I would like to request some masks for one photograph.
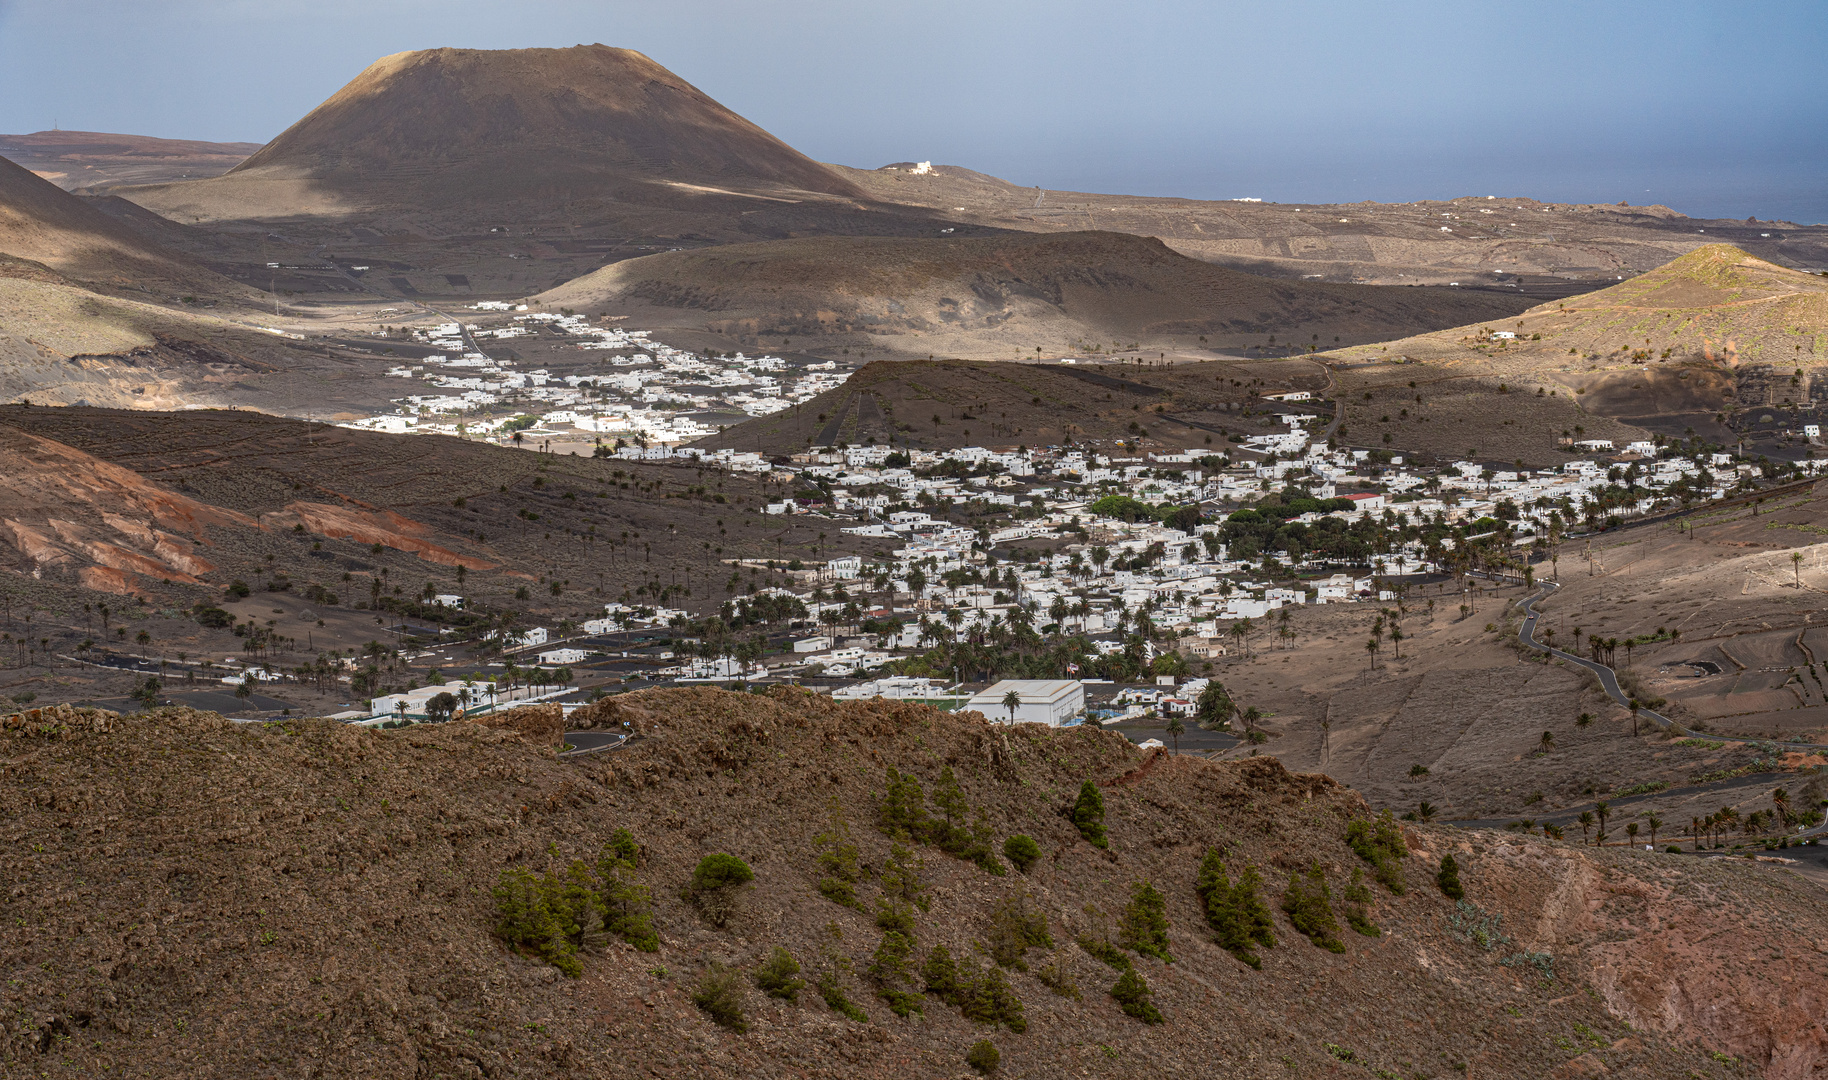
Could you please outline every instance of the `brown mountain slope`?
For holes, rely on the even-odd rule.
[[[1516,284],[1524,294],[1550,300],[1597,287],[1662,264],[1704,243],[1731,242],[1781,265],[1828,268],[1828,225],[1690,218],[1665,206],[1549,203],[1526,197],[1471,197],[1398,203],[1309,204],[1100,194],[1021,186],[955,166],[937,166],[916,175],[904,164],[873,170],[836,168],[876,200],[941,212],[959,222],[1037,232],[1079,231],[1092,228],[1154,236],[1188,256],[1255,273],[1386,284]]]
[[[227,289],[239,288],[180,257],[164,251],[132,230],[21,166],[0,157],[0,255],[38,263],[72,279],[114,286],[129,286],[142,283],[189,284],[210,280]]]
[[[1590,438],[1628,435],[1614,420],[1673,436],[1693,431],[1715,441],[1772,436],[1779,410],[1828,395],[1828,278],[1785,269],[1730,245],[1712,244],[1610,288],[1535,307],[1514,317],[1428,333],[1377,346],[1342,348],[1318,358],[1342,366],[1350,438],[1388,431],[1396,447],[1453,455],[1474,444],[1487,456],[1536,462],[1557,460],[1556,440],[1579,424]],[[1379,390],[1398,391],[1408,418],[1388,421],[1390,397]],[[1494,392],[1501,383],[1518,395],[1507,402]]]
[[[1443,326],[1475,319],[1506,317],[1528,305],[1517,296],[1449,289],[1397,289],[1259,278],[1190,259],[1151,238],[1091,231],[1053,235],[1018,234],[969,238],[816,237],[661,254],[620,262],[540,295],[546,305],[596,311],[622,308],[743,339],[839,334],[904,353],[946,353],[987,359],[1127,345],[1145,352],[1159,348],[1264,346],[1272,335],[1287,343],[1384,340],[1405,333],[1404,327]]]
[[[150,184],[208,177],[223,174],[259,149],[260,144],[163,139],[126,134],[58,130],[14,135],[0,134],[0,154],[67,190],[115,184]]]
[[[0,721],[1,793],[11,833],[6,1058],[50,1076],[112,1069],[205,1077],[438,1075],[931,1077],[962,1075],[967,1047],[991,1039],[1007,1075],[1215,1076],[1731,1077],[1802,1080],[1823,1062],[1820,894],[1761,863],[1658,855],[1427,826],[1406,829],[1402,896],[1366,878],[1374,938],[1341,927],[1340,952],[1314,947],[1278,908],[1292,869],[1318,868],[1339,907],[1362,860],[1343,842],[1348,820],[1369,816],[1360,797],[1320,775],[1291,775],[1270,757],[1225,764],[1139,753],[1113,732],[993,728],[980,717],[880,702],[841,705],[784,687],[766,698],[707,690],[649,692],[615,699],[603,720],[637,724],[641,738],[620,754],[555,761],[542,717],[497,726],[463,723],[385,733],[313,721],[244,726],[178,708],[132,717],[62,708]],[[643,953],[611,935],[590,937],[574,979],[503,946],[491,891],[507,869],[562,873],[576,859],[580,886],[618,827],[641,845],[633,881],[651,892],[656,951]],[[895,846],[876,826],[889,768],[924,788],[901,804],[962,816],[996,848],[1018,831],[1039,841],[1032,872],[995,875],[916,842],[908,848],[918,906],[885,894]],[[1231,875],[1258,869],[1275,939],[1255,971],[1213,944],[1193,885],[1201,855],[1216,847]],[[756,873],[721,929],[680,896],[697,863],[713,852],[739,855]],[[1004,1025],[967,1020],[918,974],[942,945],[977,987],[1001,986]],[[778,947],[861,1010],[845,1020],[809,985],[791,1002],[764,996],[749,976]],[[1118,922],[1137,882],[1159,889],[1169,963],[1125,949]],[[857,845],[856,910],[822,897],[815,835],[837,828]],[[744,1031],[714,1026],[692,997],[712,963],[733,964]],[[1074,942],[1083,938],[1142,975],[1162,1024],[1126,1017],[1109,993],[1119,976]],[[1087,844],[1063,815],[1087,777],[1101,786],[1109,851]],[[1445,853],[1459,861],[1468,905],[1458,911],[1431,883]],[[923,1014],[899,1020],[878,990],[896,991]],[[953,810],[935,804],[943,768],[958,779]],[[904,953],[877,924],[879,908],[906,934]]]
[[[1056,445],[1068,442],[1110,444],[1133,440],[1141,447],[1214,447],[1213,454],[1226,451],[1229,436],[1283,431],[1279,415],[1314,409],[1331,416],[1330,404],[1288,405],[1263,399],[1259,394],[1288,389],[1325,390],[1325,372],[1321,366],[1294,361],[1269,363],[1178,363],[1171,366],[1026,364],[959,360],[870,361],[851,375],[843,385],[783,411],[745,421],[700,441],[700,445],[789,455],[810,446],[885,444],[918,447]],[[1264,375],[1274,379],[1274,385],[1256,385]]]
[[[618,184],[658,184],[684,195],[729,187],[746,194],[816,193],[852,199],[855,187],[735,114],[638,52],[592,44],[565,49],[488,50],[434,49],[386,56],[225,176],[205,181],[131,190],[133,201],[182,219],[305,215],[387,207],[437,208],[459,205],[500,221],[612,197]]]

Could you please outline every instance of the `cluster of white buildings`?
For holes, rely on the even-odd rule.
[[[392,399],[393,411],[358,420],[345,426],[396,433],[433,433],[504,441],[519,431],[523,440],[582,434],[635,444],[635,450],[670,448],[711,435],[716,430],[686,414],[716,412],[764,416],[787,408],[840,385],[846,375],[834,361],[795,366],[778,356],[702,355],[652,340],[647,331],[593,325],[582,316],[526,311],[525,306],[483,301],[474,309],[510,316],[503,325],[445,323],[409,331],[415,343],[440,350],[388,370],[387,375],[420,383],[426,390]],[[558,348],[585,352],[586,373],[557,376],[545,368],[530,368],[490,351],[488,344],[535,336],[561,339]]]

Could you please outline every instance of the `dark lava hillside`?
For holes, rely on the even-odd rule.
[[[1155,239],[1106,231],[968,237],[819,236],[660,254],[617,262],[539,296],[548,306],[638,312],[644,320],[719,333],[744,342],[840,335],[897,352],[1002,359],[1089,348],[1218,348],[1371,342],[1402,335],[1405,327],[1441,327],[1510,316],[1530,305],[1523,297],[1471,290],[1343,285],[1257,277],[1185,257]]]
[[[1272,758],[1223,763],[1140,753],[1114,732],[992,727],[982,717],[879,702],[844,705],[783,688],[766,697],[707,690],[654,691],[615,699],[591,719],[640,731],[626,752],[557,761],[539,717],[380,732],[306,720],[256,727],[179,709],[131,717],[58,708],[0,721],[0,827],[5,829],[5,1067],[38,1076],[956,1076],[979,1039],[998,1047],[1003,1075],[1532,1077],[1809,1076],[1822,1064],[1823,914],[1810,888],[1751,861],[1711,862],[1427,826],[1405,829],[1377,884],[1344,836],[1370,813],[1358,796],[1320,775],[1290,775]],[[505,871],[564,874],[580,889],[651,889],[652,936],[588,931],[571,977],[498,938],[495,890]],[[1195,889],[1197,867],[1212,849],[1232,882],[1255,867],[1276,946],[1258,946],[1259,971],[1213,943]],[[1310,944],[1280,909],[1293,870],[1321,876],[1340,915],[1360,884],[1372,937],[1338,926],[1338,952]],[[681,898],[699,862],[723,852],[754,868],[719,927],[715,897]],[[883,832],[915,821],[916,811],[990,843],[981,866]],[[1108,850],[1093,846],[1063,814],[1090,778],[1101,794]],[[783,948],[809,983],[790,1001],[764,995],[752,976]],[[716,970],[734,970],[720,1027],[692,999]],[[1467,904],[1457,910],[1432,882],[1439,859],[1457,858]],[[995,854],[1017,832],[1035,839],[1040,855],[1025,875]],[[1159,1026],[1124,1013],[1110,989],[1147,990]],[[606,861],[617,830],[628,830],[630,869]]]
[[[1058,445],[1070,442],[1110,443],[1131,442],[1143,447],[1206,448],[1218,455],[1232,448],[1233,438],[1283,431],[1282,414],[1310,412],[1330,417],[1333,407],[1324,400],[1292,405],[1263,398],[1264,393],[1294,389],[1325,392],[1325,368],[1301,361],[1066,365],[957,360],[872,360],[856,371],[840,386],[790,408],[735,425],[695,444],[790,455],[809,446],[888,444],[919,447]]]

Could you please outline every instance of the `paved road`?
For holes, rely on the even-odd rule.
[[[564,740],[575,749],[561,752],[561,756],[567,757],[619,749],[626,743],[629,737],[628,733],[607,731],[574,731],[565,733]]]
[[[1615,670],[1610,667],[1540,643],[1535,637],[1538,614],[1535,610],[1536,603],[1560,587],[1557,582],[1542,583],[1542,591],[1524,602],[1523,609],[1526,616],[1519,628],[1518,637],[1523,644],[1594,672],[1608,696],[1618,704],[1628,708],[1630,700],[1618,683]],[[1822,749],[1817,744],[1734,738],[1693,731],[1654,711],[1640,706],[1638,716],[1673,734],[1704,739],[1715,742],[1766,743],[1792,749],[1810,751]],[[1801,837],[1828,835],[1828,820],[1820,825],[1794,835]],[[1666,791],[1656,795],[1666,797],[1676,792]]]

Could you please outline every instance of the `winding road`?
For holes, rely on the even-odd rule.
[[[1560,587],[1556,582],[1544,582],[1538,594],[1524,601],[1522,607],[1525,617],[1518,630],[1518,639],[1526,646],[1584,668],[1594,673],[1608,696],[1621,706],[1629,708],[1631,699],[1621,688],[1613,668],[1546,645],[1537,641],[1534,635],[1539,615],[1534,606]],[[1767,744],[1804,751],[1819,751],[1822,747],[1811,743],[1779,742],[1771,740],[1736,738],[1692,731],[1663,715],[1640,705],[1637,715],[1671,734],[1703,739],[1718,743],[1730,742]],[[1794,834],[1798,838],[1828,835],[1828,820],[1821,824]],[[1675,793],[1667,790],[1656,795],[1666,797]]]

